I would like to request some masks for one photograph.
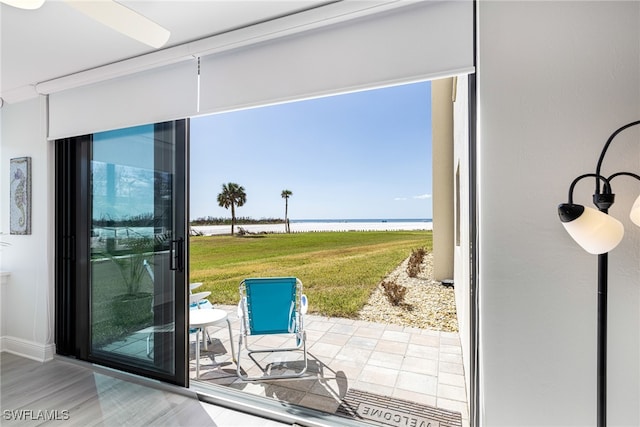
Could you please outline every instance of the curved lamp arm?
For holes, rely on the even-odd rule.
[[[585,206],[573,203],[573,192],[578,182],[585,178],[592,177],[596,177],[598,181],[603,179],[604,185],[605,195],[609,196],[611,200],[610,203],[613,203],[613,199],[616,195],[611,194],[611,189],[609,179],[595,174],[590,173],[581,175],[574,179],[569,188],[568,199],[568,203],[563,203],[558,206],[558,213],[562,223],[569,223],[580,217],[585,211]]]
[[[606,153],[610,145],[615,137],[620,133],[626,129],[636,125],[640,125],[640,120],[638,120],[627,124],[619,128],[610,135],[604,146],[602,150],[597,164],[596,171],[596,175],[600,175],[601,167]],[[598,180],[596,183],[596,194],[600,194],[600,184]]]
[[[628,172],[618,172],[613,174],[609,177],[606,180],[610,183],[612,179],[618,176],[629,176],[634,178],[640,181],[640,175],[634,173]]]
[[[606,178],[598,174],[591,173],[585,174],[579,176],[573,180],[569,188],[568,199],[568,204],[573,204],[573,195],[574,189],[578,182],[583,179],[589,177],[596,177],[598,182],[601,180],[604,181],[604,194],[611,194],[611,189],[610,182],[611,178]]]

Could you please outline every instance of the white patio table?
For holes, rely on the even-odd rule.
[[[234,362],[236,361],[231,324],[228,318],[228,314],[225,310],[204,308],[200,309],[189,310],[189,324],[190,328],[197,329],[196,334],[196,379],[199,379],[200,357],[200,333],[203,333],[203,339],[206,350],[208,348],[206,338],[204,333],[204,329],[209,326],[214,326],[226,321],[229,332],[231,351]]]

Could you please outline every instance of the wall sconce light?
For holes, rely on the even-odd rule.
[[[588,252],[592,254],[598,254],[598,292],[597,361],[597,427],[606,427],[606,403],[607,325],[607,300],[608,252],[615,248],[620,242],[624,234],[622,222],[608,215],[608,210],[615,200],[615,195],[612,191],[611,181],[618,176],[630,176],[640,181],[640,176],[630,172],[617,172],[607,177],[601,176],[601,166],[607,150],[615,137],[621,132],[630,127],[640,124],[640,120],[625,125],[616,130],[608,139],[603,148],[598,161],[595,173],[586,174],[579,176],[571,183],[569,191],[568,202],[558,205],[558,212],[563,226],[575,241]],[[596,186],[593,202],[598,210],[573,203],[573,192],[576,184],[581,180],[589,177],[595,178]],[[640,226],[640,195],[631,208],[630,218],[636,225]]]

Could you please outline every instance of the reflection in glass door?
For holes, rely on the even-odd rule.
[[[69,288],[68,304],[61,298],[61,306],[73,321],[66,324],[76,330],[61,337],[59,348],[82,359],[186,386],[186,267],[186,149],[187,141],[186,120],[103,132],[59,142],[68,146],[67,151],[60,150],[58,163],[63,166],[60,174],[67,177],[65,182],[69,201],[61,212],[60,241],[71,242],[72,250],[67,250],[63,242],[60,259],[62,292]],[[70,166],[62,165],[61,158],[69,159]]]
[[[172,376],[176,373],[176,303],[177,287],[185,289],[179,280],[184,281],[184,233],[177,232],[174,204],[175,178],[175,143],[172,132],[161,125],[150,125],[94,134],[91,149],[91,259],[90,266],[91,355],[99,359],[106,358]]]

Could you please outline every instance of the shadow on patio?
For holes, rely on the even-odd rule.
[[[419,405],[443,409],[443,413],[460,413],[462,426],[469,425],[462,357],[459,335],[455,333],[382,324],[356,320],[305,315],[305,328],[307,332],[308,370],[302,378],[273,380],[243,381],[236,376],[236,364],[232,359],[227,328],[208,327],[212,341],[207,350],[201,347],[199,382],[224,386],[331,413],[349,414],[349,407],[357,403],[364,393],[382,406],[393,407],[415,404],[414,413],[425,412]],[[302,364],[302,354],[289,353],[279,359],[263,353],[255,359],[264,366],[287,359],[289,368],[301,368],[292,364]],[[234,336],[234,344],[237,352],[239,325],[235,306],[216,306],[229,312]],[[196,380],[195,346],[192,342],[190,356],[190,376],[192,381]],[[242,365],[252,375],[260,375],[260,370],[244,355]],[[254,342],[259,346],[261,340],[271,340],[268,344],[276,347],[283,344],[278,336],[264,336]]]

